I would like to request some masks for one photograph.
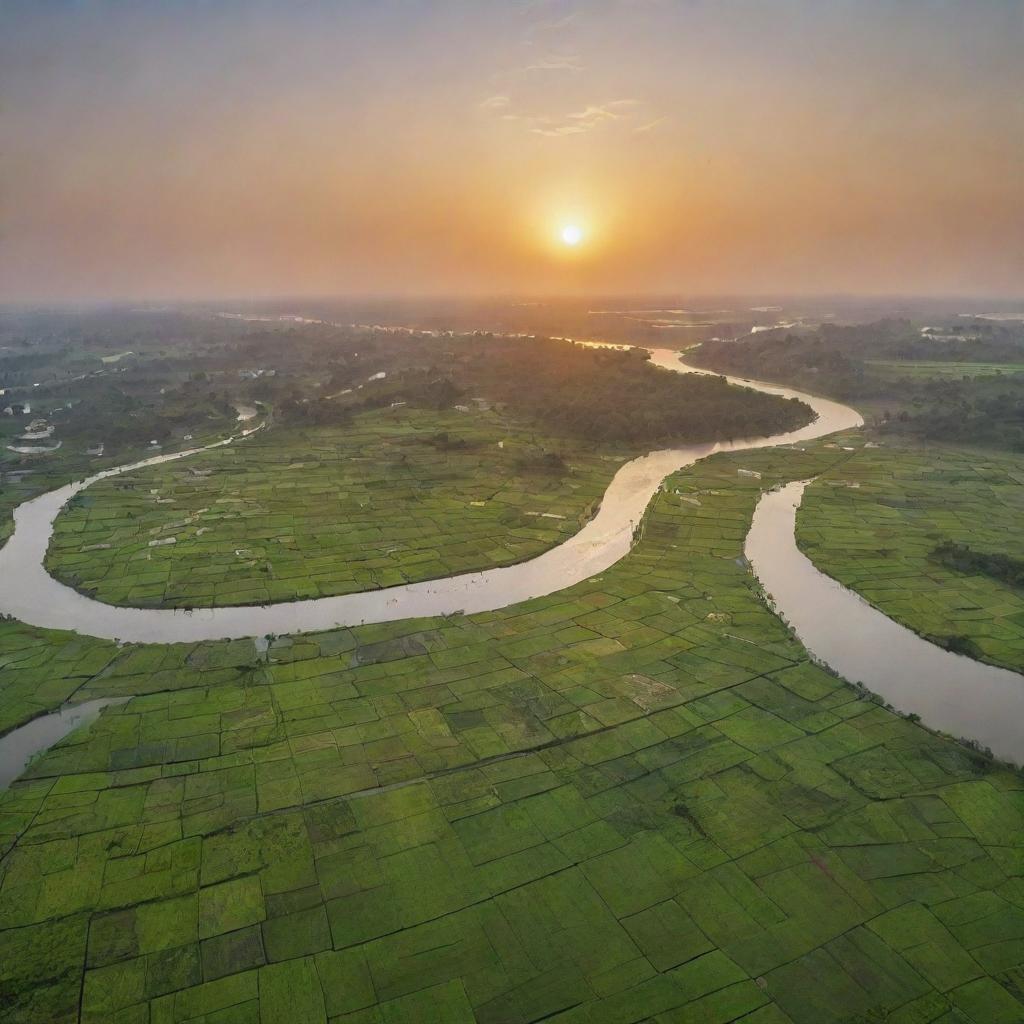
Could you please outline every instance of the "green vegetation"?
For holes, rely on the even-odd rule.
[[[807,390],[854,402],[884,434],[1024,451],[1024,329],[1024,325],[973,320],[946,326],[941,335],[924,334],[907,320],[885,320],[870,324],[843,326],[825,324],[812,332],[799,335],[775,332],[736,342],[706,342],[689,356],[695,363],[721,372],[793,384]]]
[[[1013,666],[1024,658],[1024,604],[1007,571],[1024,557],[1017,543],[1024,476],[1009,456],[866,447],[852,435],[812,446],[716,456],[669,480],[646,514],[636,549],[610,570],[563,592],[493,613],[367,626],[312,635],[170,646],[126,646],[0,621],[0,733],[71,698],[132,697],[38,758],[0,800],[0,1017],[39,1024],[405,1024],[412,1021],[811,1024],[1017,1024],[1024,1016],[1024,796],[1020,775],[903,717],[819,668],[766,606],[740,556],[760,489],[817,475],[799,522],[800,540],[819,564],[923,632]],[[51,565],[105,600],[144,604],[246,603],[380,586],[526,558],[578,528],[625,452],[674,436],[692,440],[776,431],[805,422],[806,410],[659,372],[638,355],[480,336],[379,335],[318,325],[291,328],[175,317],[140,340],[100,331],[95,354],[140,353],[101,365],[136,380],[134,398],[185,402],[190,412],[171,426],[167,446],[225,425],[221,395],[274,409],[274,427],[242,444],[93,487],[60,520]],[[48,348],[56,362],[17,364],[25,376],[73,362],[82,348],[59,330]],[[856,356],[860,373],[871,359],[901,359],[897,329]],[[985,359],[1010,363],[1004,333],[989,332]],[[65,445],[47,479],[77,470],[75,446]]]
[[[7,1019],[25,1022],[395,1024],[407,1022],[675,1022],[771,1024],[1018,1022],[1024,1014],[1024,793],[1019,776],[894,714],[816,666],[759,598],[739,555],[760,488],[825,472],[846,457],[839,447],[721,455],[671,479],[649,511],[638,547],[611,570],[564,592],[498,612],[273,639],[263,654],[250,642],[128,648],[0,625],[0,693],[30,695],[37,680],[73,672],[77,697],[140,694],[42,756],[0,801],[7,856],[0,877],[0,991]],[[55,658],[63,644],[81,646],[78,658]]]
[[[20,437],[36,411],[51,409],[51,403],[34,406],[32,416],[0,417],[0,544],[5,540],[13,526],[11,513],[23,501],[112,466],[174,450],[197,446],[228,435],[236,428],[236,413],[230,404],[204,390],[186,398],[180,395],[167,395],[162,403],[147,407],[141,398],[131,398],[113,388],[79,401],[69,409],[59,408],[43,416],[57,427],[54,438],[37,441],[22,441]],[[38,452],[20,453],[8,446],[42,449]],[[45,449],[59,441],[61,446],[50,452]]]
[[[900,446],[856,449],[806,490],[797,523],[797,542],[818,568],[855,590],[889,616],[930,639],[963,653],[1020,671],[1024,670],[1024,592],[1019,571],[1024,554],[1024,466],[1019,458],[1000,453]]]
[[[224,350],[231,333],[239,328],[170,314],[156,316],[98,313],[87,316],[59,314],[0,314],[0,543],[11,530],[10,512],[22,501],[105,468],[164,451],[197,445],[229,434],[237,423],[232,401],[239,389],[237,379],[223,373],[208,376],[200,367],[216,362],[211,353]],[[23,439],[35,424],[38,440]],[[42,449],[20,453],[15,448]]]
[[[963,574],[980,574],[1005,583],[1018,590],[1024,589],[1024,560],[1010,557],[1001,553],[990,553],[975,551],[968,545],[945,540],[935,548],[931,554],[932,559]]]
[[[511,339],[488,335],[393,332],[319,322],[231,319],[197,310],[187,313],[109,311],[86,314],[0,312],[0,542],[10,533],[10,512],[20,501],[107,467],[225,436],[235,429],[235,402],[273,412],[275,425],[304,430],[348,427],[359,414],[400,404],[437,413],[455,406],[494,406],[546,435],[614,446],[636,446],[770,434],[804,424],[811,415],[803,404],[727,387],[722,381],[682,377],[650,366],[645,353],[598,350],[543,337]],[[26,433],[44,433],[39,452],[10,451],[34,443],[18,440]]]
[[[596,348],[544,337],[512,337],[478,333],[453,337],[402,334],[400,343],[388,334],[374,338],[370,360],[363,344],[359,354],[348,351],[360,341],[347,334],[335,340],[335,360],[328,384],[314,395],[302,394],[288,375],[259,381],[251,393],[285,412],[287,422],[315,425],[344,423],[346,414],[406,401],[411,406],[435,410],[476,402],[493,405],[554,434],[607,443],[653,444],[768,435],[793,429],[810,422],[811,412],[803,403],[730,386],[715,377],[679,375],[651,365],[648,351]],[[365,374],[369,365],[382,368],[368,378]]]
[[[359,591],[514,563],[538,554],[576,532],[596,508],[609,480],[626,456],[598,452],[578,441],[554,440],[516,426],[491,412],[430,412],[403,407],[360,414],[348,428],[277,428],[195,457],[102,481],[78,496],[59,519],[47,563],[53,574],[84,592],[115,605],[185,607],[254,604]]]
[[[0,440],[14,440],[39,417],[56,450],[38,453],[0,452],[0,542],[10,530],[10,511],[28,497],[118,463],[223,437],[236,428],[235,403],[256,407],[271,418],[267,434],[195,459],[103,483],[79,496],[59,523],[48,565],[62,580],[112,604],[187,607],[259,603],[340,594],[512,563],[537,554],[576,530],[594,508],[620,457],[663,444],[762,435],[799,427],[811,417],[804,404],[729,387],[720,379],[672,374],[651,365],[645,352],[595,349],[555,339],[381,331],[313,322],[231,320],[197,311],[194,315],[105,313],[81,317],[47,314],[0,317],[0,380],[16,412],[0,418]]]
[[[798,543],[821,569],[858,592],[892,618],[948,648],[1010,668],[1024,671],[1024,597],[1015,568],[1024,554],[1021,517],[1024,506],[1024,468],[1019,459],[997,449],[1024,450],[1024,330],[1020,324],[962,321],[924,332],[902,319],[844,327],[825,325],[809,334],[756,336],[758,340],[704,344],[691,358],[721,371],[787,382],[854,402],[867,412],[873,435],[885,447],[860,449],[807,490],[798,519]],[[907,445],[909,440],[934,440],[970,445],[971,450]]]
[[[61,633],[30,629],[12,621],[0,619],[0,736],[38,716],[54,710],[77,695],[78,690],[105,671],[118,659],[120,652],[115,644]]]
[[[885,374],[891,374],[900,378],[911,377],[919,378],[948,377],[958,378],[976,376],[998,376],[1024,373],[1024,362],[1012,363],[969,362],[959,361],[921,361],[909,362],[893,360],[867,360],[866,365]]]
[[[730,439],[779,433],[801,427],[812,418],[808,407],[797,400],[782,400],[760,392],[732,387],[717,377],[675,374],[650,365],[647,350],[595,349],[558,340],[487,338],[482,345],[478,339],[466,342],[465,351],[457,357],[457,380],[473,381],[489,397],[558,432],[601,441],[654,442],[670,440],[694,442],[725,438]]]

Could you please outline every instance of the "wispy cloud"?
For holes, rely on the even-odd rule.
[[[539,59],[523,68],[522,72],[549,71],[561,71],[578,72],[584,70],[584,65],[578,55],[566,54],[568,55],[553,55]]]
[[[484,99],[478,104],[481,110],[497,112],[507,110],[511,105],[511,100],[509,96],[502,94],[495,94]]]
[[[662,116],[650,121],[638,125],[633,129],[634,133],[639,134],[650,132],[668,120],[667,116]]]
[[[588,97],[589,65],[562,31],[572,31],[584,18],[583,11],[575,6],[574,0],[526,0],[526,12],[538,16],[529,26],[523,41],[526,51],[521,62],[493,71],[489,80],[490,94],[478,104],[479,109],[502,121],[516,124],[531,134],[554,138],[581,135],[618,124],[620,131],[645,132],[651,130],[663,120],[635,99],[627,98],[593,101]],[[561,99],[561,111],[556,108]]]
[[[544,37],[550,37],[574,26],[580,21],[583,13],[576,5],[574,0],[544,0],[544,2],[527,3],[524,8],[524,16],[529,19],[524,32],[524,43],[533,43]]]
[[[570,27],[580,19],[581,11],[575,10],[563,16],[533,23],[527,30],[526,41],[531,42],[542,36],[552,33],[556,33]]]
[[[501,115],[503,120],[521,122],[533,134],[551,137],[559,137],[584,134],[603,125],[634,118],[638,101],[630,99],[617,99],[598,104],[590,104],[580,110],[558,115],[520,113],[505,107]]]

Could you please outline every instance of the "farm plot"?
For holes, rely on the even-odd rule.
[[[0,801],[7,856],[0,882],[0,980],[11,1019],[53,1022],[385,1022],[678,1021],[816,1024],[880,1021],[1018,1022],[1024,1014],[1024,897],[1020,886],[1024,808],[1020,777],[899,717],[817,667],[761,601],[740,554],[759,491],[781,480],[821,474],[846,456],[839,448],[719,456],[669,480],[649,511],[635,551],[605,573],[563,592],[494,613],[387,624],[265,641],[126,648],[79,688],[79,696],[141,694],[44,755]],[[8,623],[2,648],[37,632]]]
[[[941,448],[890,446],[858,450],[807,489],[798,517],[797,542],[817,567],[859,593],[891,617],[923,635],[965,653],[1019,671],[1024,670],[1024,590],[982,571],[958,570],[942,557],[941,546],[952,544],[969,548],[971,552],[1006,556],[1015,562],[1024,558],[1024,459],[1018,456]]]
[[[1019,374],[1024,373],[1024,364],[1020,363],[967,362],[959,361],[888,360],[866,360],[866,364],[887,376],[897,379],[912,378],[922,380],[937,378],[955,378]]]
[[[361,415],[351,428],[269,432],[195,458],[104,481],[80,494],[59,519],[46,563],[52,574],[83,592],[112,604],[158,607],[197,607],[256,604],[342,594],[514,563],[540,553],[578,530],[591,514],[625,453],[599,452],[579,442],[557,441],[506,425],[494,414],[391,409]]]

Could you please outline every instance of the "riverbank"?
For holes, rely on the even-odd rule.
[[[441,411],[404,407],[363,411],[343,427],[294,427],[281,424],[242,445],[227,446],[178,462],[108,478],[82,492],[58,515],[45,566],[58,580],[105,604],[160,608],[192,608],[267,604],[370,590],[522,562],[565,540],[589,518],[615,472],[637,450],[553,437],[526,429],[489,410]]]
[[[777,612],[816,659],[852,683],[861,684],[903,712],[915,714],[930,727],[974,742],[997,756],[1018,764],[1024,762],[1024,676],[949,652],[925,640],[869,605],[862,597],[821,572],[796,545],[797,513],[809,481],[795,481],[760,498],[743,550]]]
[[[1019,776],[900,717],[820,668],[762,602],[741,556],[761,488],[824,473],[843,453],[818,444],[714,456],[668,478],[645,513],[641,537],[621,562],[567,590],[496,612],[354,627],[298,637],[124,649],[80,689],[80,698],[143,692],[41,757],[0,802],[12,847],[0,885],[0,968],[10,1005],[48,1021],[194,1016],[223,1009],[256,1020],[260,995],[286,984],[310,1022],[357,1014],[415,1020],[441,1005],[445,1020],[593,1019],[628,1012],[742,1015],[817,1024],[916,1006],[977,1021],[1011,1019],[1012,997],[998,982],[1015,961],[1022,915],[1013,898],[1022,835]],[[66,638],[82,659],[108,643]]]
[[[942,558],[943,549],[967,550],[974,556],[992,555],[1014,564],[1024,561],[1024,533],[1021,528],[1024,505],[1024,458],[1019,454],[910,443],[891,438],[883,444],[860,448],[806,489],[797,520],[797,543],[817,567],[860,595],[886,615],[934,643],[1015,672],[1024,672],[1024,591],[1013,578],[984,571],[984,567]]]
[[[596,516],[566,542],[530,560],[511,566],[369,592],[255,607],[226,607],[189,611],[117,608],[94,601],[55,581],[43,566],[55,519],[69,499],[98,480],[145,466],[188,456],[194,452],[178,453],[96,475],[25,503],[15,511],[15,530],[0,554],[0,575],[19,580],[20,586],[0,593],[0,612],[36,626],[72,630],[92,636],[142,643],[169,643],[320,631],[342,626],[426,616],[489,611],[561,590],[609,568],[629,551],[635,528],[665,476],[713,453],[794,444],[860,425],[860,415],[844,405],[775,386],[733,379],[729,382],[806,402],[817,416],[810,425],[781,435],[690,446],[653,452],[624,464],[609,484]],[[669,350],[652,350],[654,364],[676,372],[695,372]]]

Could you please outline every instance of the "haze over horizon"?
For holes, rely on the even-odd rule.
[[[240,3],[14,2],[0,14],[0,107],[6,142],[0,175],[0,302],[346,295],[628,294],[645,292],[1021,296],[1024,276],[1024,4],[1012,0],[959,4],[934,0],[775,3],[632,0],[522,2]]]

